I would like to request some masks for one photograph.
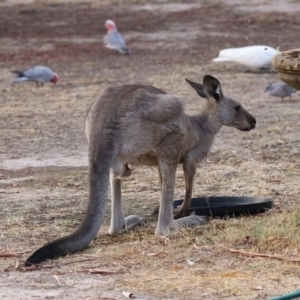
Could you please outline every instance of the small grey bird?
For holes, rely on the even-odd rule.
[[[43,86],[45,82],[46,83],[49,82],[56,83],[60,77],[49,68],[44,66],[35,66],[31,68],[24,71],[14,70],[10,72],[14,73],[18,75],[18,77],[11,80],[15,83],[27,81],[32,81],[36,82],[37,86],[39,86],[39,84]]]
[[[104,37],[104,45],[108,48],[113,50],[117,50],[119,53],[124,54],[130,54],[130,52],[126,47],[125,41],[124,40],[122,36],[117,29],[115,22],[111,20],[107,20],[105,23],[105,26],[107,30],[107,34]]]
[[[289,100],[291,100],[291,95],[297,91],[296,89],[290,86],[283,82],[279,82],[271,84],[270,84],[266,87],[264,92],[269,92],[270,95],[281,98],[281,101],[283,101],[285,97],[289,97]]]

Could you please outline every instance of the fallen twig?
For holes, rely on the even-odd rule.
[[[78,260],[76,262],[76,260],[64,263],[59,266],[63,266],[75,263],[79,263],[89,261],[95,259],[93,258],[86,258],[88,259]]]
[[[100,269],[99,266],[97,267],[93,267],[89,268],[76,271],[74,272],[83,272],[83,273],[87,272],[91,274],[98,274],[105,275],[116,274],[121,270],[112,270],[104,269]]]
[[[17,252],[1,252],[0,250],[0,257],[12,257],[21,256],[23,254],[31,252],[31,250],[27,251]]]
[[[82,256],[92,258],[101,258],[101,255],[97,255],[87,254],[82,254]]]
[[[161,256],[165,257],[167,254],[167,253],[163,251],[164,252],[150,253],[144,254],[151,257],[163,257]]]
[[[269,183],[280,183],[283,181],[281,180],[269,180],[265,182]]]
[[[32,269],[27,269],[33,266],[38,267],[36,268],[48,269],[56,267],[60,267],[71,264],[76,263],[88,261],[89,261],[93,258],[88,258],[90,259],[86,259],[77,261],[72,261],[64,263],[60,265],[44,265],[36,264],[28,262],[26,263],[30,264],[30,267],[27,267],[26,270],[30,270]],[[20,262],[25,263],[24,261],[20,261]]]
[[[13,257],[20,256],[20,254],[14,253],[4,252],[0,252],[0,257],[4,257],[2,258],[9,257]]]
[[[26,262],[29,264],[30,264],[30,266],[25,268],[26,271],[32,271],[38,269],[36,268],[46,269],[50,269],[56,267],[56,265],[43,265]],[[21,262],[25,264],[25,261],[19,261]]]
[[[293,141],[288,141],[275,144],[277,145],[275,146],[288,144],[295,143],[296,143],[300,142],[300,140],[291,140]]]
[[[260,253],[255,253],[247,252],[242,250],[232,249],[234,248],[229,248],[220,244],[216,243],[215,243],[216,245],[233,253],[237,253],[249,256],[264,257],[276,259],[280,260],[284,260],[294,262],[300,262],[300,259],[295,259],[283,256],[277,255],[268,254]]]

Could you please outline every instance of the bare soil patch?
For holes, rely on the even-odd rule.
[[[225,1],[192,1],[179,4],[168,1],[118,1],[27,1],[26,5],[16,1],[0,1],[0,126],[1,130],[0,147],[0,251],[8,253],[27,252],[17,257],[0,258],[0,298],[7,299],[124,299],[123,291],[133,292],[138,299],[262,299],[299,289],[299,263],[235,254],[218,247],[217,242],[236,249],[282,255],[295,259],[300,256],[297,230],[292,238],[284,230],[281,237],[260,234],[265,228],[278,227],[289,220],[289,212],[299,206],[300,153],[299,120],[300,98],[299,93],[294,94],[292,101],[281,102],[263,93],[267,83],[279,81],[275,71],[257,72],[235,64],[215,64],[211,62],[221,48],[263,44],[288,49],[296,48],[300,26],[299,15],[300,5],[295,1],[281,1],[282,11],[271,1],[260,1],[260,9],[248,1]],[[213,220],[207,226],[179,231],[166,238],[154,236],[155,218],[150,215],[158,200],[158,178],[156,169],[146,168],[135,169],[131,177],[124,179],[123,198],[125,214],[138,214],[146,217],[148,223],[143,227],[119,236],[108,236],[109,198],[106,219],[97,238],[85,251],[53,261],[54,267],[31,271],[25,270],[22,263],[31,252],[47,242],[73,231],[82,219],[88,194],[87,144],[84,134],[84,119],[87,108],[108,86],[129,83],[143,83],[152,84],[183,99],[188,113],[193,114],[200,109],[203,102],[185,82],[184,77],[200,82],[205,74],[211,74],[221,81],[224,93],[241,102],[257,119],[257,128],[249,133],[241,132],[231,128],[223,128],[217,137],[207,161],[198,168],[193,196],[233,195],[260,196],[274,199],[275,210],[269,214],[225,220]],[[32,83],[10,85],[11,70],[26,68],[36,64],[48,65],[60,75],[60,83],[39,88]],[[121,56],[103,48],[104,23],[107,18],[115,20],[132,52],[132,56]],[[184,197],[184,178],[179,166],[176,181],[176,200]],[[269,220],[275,220],[271,226]]]

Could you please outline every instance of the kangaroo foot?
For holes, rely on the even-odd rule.
[[[129,230],[139,225],[143,225],[145,223],[145,219],[144,217],[140,217],[136,215],[130,215],[125,218],[125,226],[124,230]]]
[[[205,224],[209,222],[209,217],[205,216],[192,215],[190,216],[184,217],[173,221],[173,226],[171,226],[175,229],[186,226],[197,226]]]

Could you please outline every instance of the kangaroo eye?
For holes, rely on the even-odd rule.
[[[238,105],[233,108],[237,111],[235,112],[239,112],[241,108],[241,105]]]

